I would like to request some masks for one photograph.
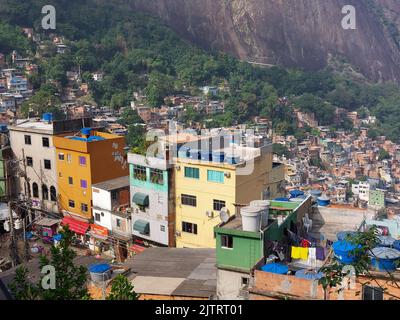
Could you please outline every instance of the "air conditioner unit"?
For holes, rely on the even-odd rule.
[[[209,218],[214,218],[214,212],[212,211],[206,211],[206,216]]]
[[[225,174],[224,172],[224,176],[227,178],[230,178],[231,177],[231,173],[227,172]]]
[[[181,236],[181,232],[180,231],[176,231],[175,234],[178,238],[179,237]]]

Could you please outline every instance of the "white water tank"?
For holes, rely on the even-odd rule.
[[[250,206],[260,208],[262,211],[262,226],[264,226],[268,225],[269,209],[270,205],[270,201],[268,200],[255,200],[250,202]]]
[[[243,207],[240,212],[242,217],[242,225],[243,231],[258,232],[260,228],[260,224],[262,216],[262,211],[259,207],[247,206],[248,207]]]
[[[10,223],[7,219],[5,222],[4,220],[4,224],[3,227],[6,232],[9,232],[10,230]]]

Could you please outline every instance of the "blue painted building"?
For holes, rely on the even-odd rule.
[[[173,180],[171,176],[173,171],[167,160],[154,157],[148,157],[137,154],[129,153],[128,158],[130,173],[130,182],[132,217],[132,233],[134,238],[144,240],[155,244],[159,244],[167,246],[175,246],[175,238],[174,189],[172,185]]]

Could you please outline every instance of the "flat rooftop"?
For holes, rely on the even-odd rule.
[[[129,267],[134,274],[129,277],[134,286],[137,293],[145,294],[179,296],[186,297],[209,298],[216,293],[216,256],[215,249],[170,248],[161,248],[152,247],[145,250],[141,253],[125,261],[124,266]]]
[[[129,176],[125,176],[121,177],[109,180],[92,185],[93,188],[109,191],[113,190],[118,189],[129,186]]]
[[[16,124],[14,124],[10,126],[9,127],[10,130],[16,130],[20,129],[31,130],[46,131],[50,133],[53,133],[53,124],[51,123],[45,122],[41,120],[29,119],[18,119]]]

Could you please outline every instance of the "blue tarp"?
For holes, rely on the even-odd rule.
[[[289,270],[287,266],[282,264],[276,263],[271,263],[264,265],[261,269],[262,271],[267,272],[278,274],[287,274]]]
[[[53,238],[54,241],[62,241],[60,240],[64,237],[63,236],[62,234],[56,234]]]
[[[296,271],[295,276],[299,278],[302,278],[310,280],[317,280],[323,277],[325,275],[321,272],[316,272],[315,270],[311,271],[306,269],[304,269]]]
[[[89,267],[89,271],[93,273],[103,273],[111,269],[111,266],[108,264],[96,264]]]

